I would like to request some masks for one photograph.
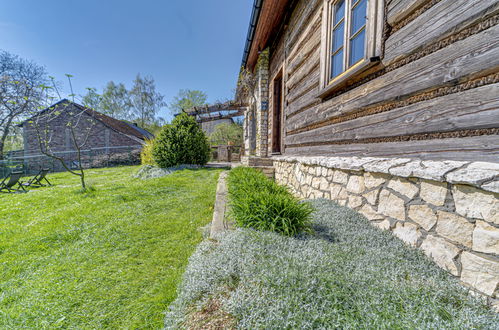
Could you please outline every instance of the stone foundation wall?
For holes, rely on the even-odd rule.
[[[492,304],[499,305],[499,164],[449,161],[422,161],[406,159],[359,158],[355,157],[279,157],[274,159],[276,181],[290,187],[294,194],[301,198],[323,198],[330,199],[354,209],[361,213],[375,226],[390,231],[409,245],[420,248],[440,266],[474,289],[489,297]]]

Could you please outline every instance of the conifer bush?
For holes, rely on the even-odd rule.
[[[210,147],[207,138],[194,118],[184,113],[175,118],[171,125],[166,125],[161,131],[154,143],[152,154],[155,162],[159,167],[166,168],[184,164],[204,165],[208,162],[210,154]]]
[[[303,231],[307,231],[309,227],[312,210],[308,203],[302,203],[296,198],[284,187],[267,178],[262,172],[251,168],[239,167],[231,171],[228,178],[228,188],[230,201],[231,211],[237,226],[244,228],[251,228],[264,231],[271,231],[283,234],[289,236],[295,235]]]

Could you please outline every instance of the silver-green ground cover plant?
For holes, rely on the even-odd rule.
[[[458,329],[466,328],[485,329],[499,329],[499,316],[488,308],[483,299],[471,296],[468,292],[455,278],[439,268],[421,252],[407,246],[397,238],[370,225],[367,220],[354,211],[325,200],[311,201],[316,211],[313,216],[313,232],[290,237],[275,233],[241,229],[226,233],[217,240],[209,240],[202,243],[191,258],[176,300],[171,306],[166,318],[166,328],[182,328],[192,323],[192,315],[203,308],[210,300],[219,299],[224,313],[231,316],[238,328],[257,328],[274,329],[291,328],[310,329],[314,328],[381,329],[433,329],[437,328]]]

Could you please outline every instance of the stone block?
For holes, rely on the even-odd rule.
[[[333,182],[341,184],[347,184],[348,180],[348,173],[343,171],[337,170],[335,170],[334,173],[333,178]]]
[[[448,190],[447,188],[447,184],[445,183],[433,181],[422,181],[420,187],[420,197],[427,202],[436,206],[443,206],[445,202]]]
[[[379,214],[370,206],[366,204],[357,212],[361,213],[364,216],[369,220],[372,221],[381,220],[385,219],[385,217]]]
[[[410,223],[406,223],[398,222],[393,230],[393,234],[402,240],[407,244],[412,246],[416,246],[419,239],[422,235],[418,228],[418,226],[414,224]]]
[[[468,162],[450,161],[422,161],[416,160],[408,163],[393,167],[389,171],[391,174],[403,177],[417,177],[425,179],[439,181],[443,181],[445,174],[466,164]]]
[[[320,185],[319,189],[323,191],[325,191],[329,190],[330,184],[326,177],[321,177],[320,184]]]
[[[408,209],[408,217],[417,223],[423,228],[427,231],[429,231],[434,227],[437,222],[437,217],[434,211],[426,205],[411,205]]]
[[[494,227],[483,221],[477,221],[475,228],[473,232],[473,245],[472,247],[474,251],[482,252],[487,253],[491,253],[495,254],[499,256],[499,228]]]
[[[368,203],[372,205],[376,205],[377,203],[379,193],[379,189],[377,189],[369,192],[363,195],[366,199]]]
[[[406,218],[405,211],[405,207],[404,200],[398,197],[391,193],[387,190],[382,190],[379,197],[378,213],[400,220],[405,220]]]
[[[411,199],[413,199],[417,194],[419,189],[418,188],[415,184],[404,179],[395,178],[389,181],[388,187]]]
[[[353,209],[355,209],[363,205],[363,201],[362,197],[356,196],[354,195],[350,195],[348,199],[348,206]]]
[[[499,193],[499,181],[494,181],[481,185],[481,188],[484,190],[492,192]]]
[[[345,200],[348,198],[348,194],[345,188],[344,189],[341,185],[333,184],[331,186],[331,199],[334,200]]]
[[[321,178],[319,177],[315,177],[312,179],[312,183],[311,186],[315,189],[319,189],[321,184]]]
[[[461,280],[489,296],[493,295],[499,284],[499,260],[496,258],[481,256],[466,251],[461,254],[462,273],[461,274]]]
[[[372,224],[377,227],[383,230],[390,230],[391,226],[390,221],[388,220],[383,220],[385,221],[377,222],[373,222]]]
[[[348,181],[347,188],[347,190],[350,192],[359,194],[365,191],[364,178],[363,176],[355,175],[351,175]]]
[[[463,183],[465,184],[478,185],[485,181],[489,181],[499,176],[499,163],[478,162],[474,162],[463,168],[453,171],[446,175],[447,182],[458,184]]]
[[[461,215],[470,218],[475,218],[482,219],[488,222],[499,224],[499,198],[496,194],[484,191],[473,187],[461,185],[458,185],[453,187],[452,191],[456,208],[456,212]]]
[[[474,228],[474,225],[469,222],[464,218],[460,216],[453,213],[441,211],[437,211],[437,223],[436,232],[440,235],[445,237],[453,241],[461,244],[467,247],[472,247],[472,236]]]
[[[431,235],[429,235],[424,241],[421,246],[421,248],[425,253],[425,254],[431,258],[442,268],[448,271],[455,276],[459,276],[459,270],[454,261],[457,257],[461,251],[461,250],[451,243],[442,238]]]
[[[393,167],[402,165],[407,163],[411,161],[410,159],[406,158],[386,158],[382,159],[377,159],[363,165],[364,170],[368,172],[387,173],[389,173],[389,169]]]
[[[364,183],[367,189],[369,189],[377,187],[381,185],[386,182],[386,176],[384,175],[379,174],[365,173],[364,176]]]

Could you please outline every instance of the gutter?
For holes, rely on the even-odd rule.
[[[264,0],[254,0],[253,10],[250,21],[250,25],[248,31],[246,43],[242,61],[242,67],[246,67],[251,48],[256,31],[257,24],[261,13],[262,5]]]

